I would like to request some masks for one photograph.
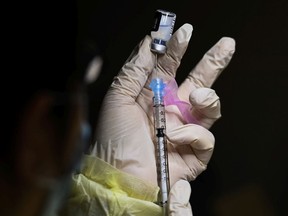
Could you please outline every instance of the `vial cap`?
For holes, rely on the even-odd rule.
[[[166,51],[166,45],[164,45],[152,42],[151,45],[151,51],[161,54],[164,54]]]

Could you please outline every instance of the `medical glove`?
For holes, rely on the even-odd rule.
[[[153,74],[152,72],[155,66],[155,54],[150,51],[151,37],[147,35],[135,49],[125,63],[111,85],[104,99],[96,133],[96,143],[91,153],[102,159],[118,169],[135,176],[154,185],[157,185],[156,161],[155,159],[154,124],[152,103],[153,93],[149,87]],[[235,50],[235,42],[232,38],[224,37],[219,40],[203,57],[200,61],[188,75],[185,81],[178,86],[177,95],[182,102],[192,105],[188,110],[196,122],[187,122],[176,105],[171,104],[166,107],[166,135],[168,142],[168,155],[171,187],[178,183],[188,182],[195,179],[198,175],[206,169],[214,148],[214,135],[208,130],[215,121],[221,117],[219,98],[211,86],[230,61]],[[167,53],[158,56],[157,66],[158,70],[157,75],[167,83],[175,78],[177,70],[188,45],[193,29],[190,24],[183,24],[173,35],[167,45]],[[177,213],[182,208],[170,201],[170,211],[172,215],[182,215]],[[173,193],[169,196],[177,197],[181,200],[182,193]],[[190,206],[186,205],[185,208],[191,211]]]

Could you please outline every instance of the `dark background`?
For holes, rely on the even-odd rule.
[[[209,48],[215,44],[221,37],[226,36],[233,37],[236,41],[236,51],[230,64],[218,79],[213,87],[221,99],[222,109],[222,117],[211,129],[216,139],[215,150],[207,170],[191,183],[192,187],[191,203],[193,208],[194,216],[281,216],[288,215],[287,207],[288,185],[288,168],[287,113],[288,51],[288,11],[287,0],[226,0],[186,1],[182,0],[172,1],[153,0],[127,1],[107,1],[78,0],[79,20],[78,38],[79,44],[79,64],[84,68],[93,55],[102,55],[104,61],[103,70],[98,80],[89,87],[91,111],[90,115],[91,123],[94,127],[101,102],[113,78],[117,73],[134,48],[150,30],[152,26],[155,9],[163,9],[175,12],[177,16],[175,30],[185,23],[193,24],[194,30],[190,43],[177,74],[176,78],[180,83]]]

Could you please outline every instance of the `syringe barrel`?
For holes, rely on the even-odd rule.
[[[155,131],[157,135],[160,132],[158,131],[156,130],[158,129],[164,129],[163,133],[164,132],[165,134],[166,125],[165,112],[165,108],[163,104],[156,104],[155,100],[156,100],[154,96],[154,107],[153,105],[154,109],[154,126],[156,131]]]
[[[159,205],[163,207],[163,215],[168,215],[167,204],[168,206],[168,199],[170,188],[169,174],[168,159],[168,153],[166,135],[165,136],[166,130],[166,126],[165,107],[164,103],[165,85],[162,79],[157,78],[151,80],[150,86],[154,94],[153,101],[154,125],[155,129],[156,141],[156,159],[157,175],[157,179],[158,185],[160,189],[160,193],[158,195],[158,199]]]
[[[170,188],[169,171],[168,164],[167,143],[165,138],[164,129],[156,129],[157,133],[157,146],[156,150],[157,160],[157,177],[158,185],[160,189],[160,192],[158,196],[158,199],[160,206],[164,207],[167,205]]]

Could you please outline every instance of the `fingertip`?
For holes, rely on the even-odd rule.
[[[192,105],[200,109],[202,109],[210,106],[213,104],[217,101],[219,101],[219,97],[218,96],[214,90],[210,88],[198,88],[191,92],[189,96],[189,100]]]
[[[173,190],[174,189],[181,194],[185,194],[183,193],[189,194],[191,193],[191,189],[190,185],[188,181],[183,179],[178,180],[173,186]]]
[[[189,23],[184,23],[186,24],[183,24],[180,28],[184,29],[185,31],[191,34],[192,34],[193,30],[193,26]]]
[[[235,50],[235,48],[236,44],[235,39],[234,39],[230,37],[222,37],[219,41],[220,50],[224,52],[229,52],[230,54],[234,54]]]
[[[152,39],[150,35],[146,35],[143,40],[143,44],[145,42],[150,44],[152,40]]]
[[[189,23],[185,23],[184,25],[183,23],[183,28],[191,29],[190,30],[192,33],[193,29],[193,25]]]
[[[189,201],[191,193],[191,187],[188,181],[187,180],[179,179],[172,187],[169,195],[170,197],[170,201],[169,199],[170,205],[171,206],[172,204],[174,208],[177,207],[176,209],[179,211],[181,209],[185,207],[189,204]]]
[[[149,55],[151,53],[150,48],[151,40],[152,42],[151,36],[147,35],[136,45],[136,46],[133,50],[130,55],[126,60],[124,66],[131,61],[141,53],[145,56]]]
[[[151,42],[152,41],[151,36],[147,35],[142,39],[142,40],[139,45],[139,50],[146,50],[150,52],[150,48]]]
[[[188,42],[190,39],[192,35],[193,30],[193,26],[191,24],[187,23],[183,24],[174,34],[174,36],[178,39],[176,40],[180,43],[184,42]]]
[[[146,68],[148,72],[151,72],[153,67],[154,67],[154,57],[151,51],[151,43],[152,39],[151,36],[147,35],[146,35],[139,44],[137,48],[132,52],[131,56],[128,60],[136,66]]]
[[[198,88],[190,93],[189,98],[190,102],[193,106],[192,115],[196,117],[199,121],[200,125],[201,125],[206,128],[210,128],[215,121],[221,117],[221,107],[220,100],[218,96],[214,90],[209,88]]]

